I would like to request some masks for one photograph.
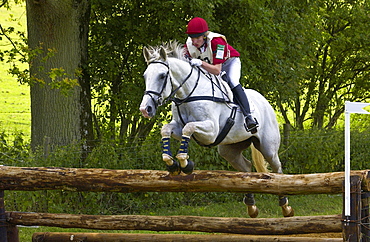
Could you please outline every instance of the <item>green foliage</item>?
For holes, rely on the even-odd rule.
[[[280,150],[280,158],[282,162],[284,172],[292,174],[297,173],[316,173],[327,172],[344,171],[344,158],[345,154],[344,149],[344,130],[324,130],[310,129],[312,130],[299,131],[293,132],[289,138],[289,144],[286,146],[282,146]],[[369,128],[368,126],[366,130],[351,129],[351,169],[356,170],[369,169],[369,163],[368,155],[369,145]]]
[[[24,134],[20,132],[17,132],[12,135],[7,134],[3,130],[0,134],[0,165],[6,165],[27,166],[25,163],[29,156],[29,145],[24,139]]]
[[[51,88],[54,89],[60,89],[63,94],[67,95],[69,91],[73,90],[73,88],[79,85],[78,82],[78,80],[73,78],[69,78],[67,74],[63,68],[52,68],[48,74],[52,81],[50,84]]]
[[[351,169],[355,170],[368,169],[370,168],[369,162],[370,138],[370,132],[369,127],[367,130],[361,131],[351,131],[351,143],[350,147],[351,151],[350,150],[351,156]]]
[[[344,131],[331,130],[327,131],[311,129],[312,130],[294,132],[289,138],[289,145],[281,150],[280,158],[283,164],[283,169],[285,173],[312,173],[340,171],[344,171]]]
[[[22,22],[25,20],[12,12],[13,8],[14,9],[25,12],[23,1],[6,1],[4,6],[3,4],[1,13],[2,21],[0,24],[0,40],[2,43],[0,50],[0,61],[5,62],[10,64],[9,73],[13,74],[18,76],[18,80],[22,83],[28,83],[29,78],[28,73],[29,75],[28,68],[20,63],[27,63],[26,44],[26,36],[25,27]],[[7,11],[3,10],[4,7]]]
[[[113,144],[105,142],[102,142],[102,143],[95,147],[92,151],[88,156],[84,162],[84,167],[89,168],[99,167],[103,167],[109,169],[115,169],[119,168],[118,163],[118,155]]]

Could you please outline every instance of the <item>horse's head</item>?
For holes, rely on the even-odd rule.
[[[140,106],[140,110],[144,117],[148,118],[152,118],[155,114],[158,106],[162,105],[164,100],[170,95],[171,91],[170,77],[169,68],[167,61],[167,55],[166,51],[162,46],[158,49],[151,48],[151,49],[144,47],[143,54],[148,66],[144,74],[146,89]]]

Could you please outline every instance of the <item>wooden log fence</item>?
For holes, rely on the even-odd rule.
[[[294,234],[342,232],[341,219],[341,215],[305,216],[301,216],[282,218],[238,218],[191,216],[158,216],[136,215],[82,215],[62,214],[40,213],[8,212],[8,222],[11,224],[30,226],[30,225],[70,228],[99,229],[97,230],[139,230],[162,231],[190,231],[214,233],[248,234],[251,235],[282,235]]]
[[[167,171],[147,170],[121,170],[39,167],[18,167],[0,166],[0,191],[9,190],[25,191],[48,190],[58,190],[104,192],[209,192],[266,193],[279,195],[318,194],[334,194],[343,193],[344,172],[290,175],[270,173],[254,173],[219,171],[205,171],[197,170],[190,175],[169,176]],[[303,216],[288,218],[264,218],[260,219],[183,216],[108,215],[83,215],[13,212],[4,212],[8,225],[13,228],[17,225],[28,225],[51,226],[69,228],[82,228],[108,230],[116,229],[121,230],[181,231],[193,231],[213,233],[231,233],[235,236],[248,234],[255,236],[243,241],[312,241],[310,240],[300,240],[296,237],[292,240],[280,240],[269,236],[269,240],[261,235],[286,235],[298,233],[312,233],[345,232],[344,238],[351,238],[349,233],[361,231],[359,225],[361,218],[341,220],[341,215],[311,216]],[[360,190],[370,192],[370,170],[351,171],[351,177],[357,177],[356,194]],[[68,236],[65,234],[52,233],[43,235],[37,234],[34,241],[57,241],[45,239],[51,236]],[[166,241],[168,237],[158,237],[158,241]],[[153,235],[143,236],[139,241],[143,241]],[[361,196],[357,195],[356,203],[360,204]],[[217,235],[218,241],[222,241],[221,236]],[[0,242],[8,242],[13,240],[5,241],[0,238]],[[191,235],[182,237],[190,239]],[[181,236],[175,241],[181,241]],[[355,210],[361,212],[357,206]]]
[[[290,175],[271,173],[258,173],[196,170],[193,174],[189,175],[169,176],[168,172],[155,170],[119,170],[97,169],[65,168],[27,167],[16,167],[2,166],[0,169],[0,190],[12,190],[25,191],[48,190],[88,191],[97,192],[140,192],[144,191],[149,192],[238,192],[243,193],[247,192],[291,195],[306,194],[337,194],[342,193],[342,185],[344,178],[344,172]],[[362,190],[370,191],[370,170],[363,171],[352,171],[350,175],[360,176],[362,181]]]
[[[272,241],[277,242],[334,242],[344,241],[340,238],[296,237],[277,236],[273,237],[260,235],[261,236],[239,235],[229,234],[225,235],[221,234],[214,235],[192,234],[144,234],[126,233],[122,234],[114,233],[44,233],[40,232],[38,233],[34,233],[32,241],[36,242],[59,241],[79,241],[100,242],[102,241],[107,242],[130,241],[151,242],[155,241],[162,242],[190,242],[188,241],[207,242],[211,241],[214,242],[270,242]]]

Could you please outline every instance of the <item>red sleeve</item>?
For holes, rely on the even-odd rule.
[[[213,53],[213,64],[221,64],[225,62],[227,58],[228,50],[230,53],[230,57],[238,57],[240,56],[239,52],[235,50],[232,46],[228,45],[226,41],[221,37],[215,37],[217,38],[213,38],[211,42],[211,46]],[[219,46],[224,48],[223,59],[217,58],[216,53],[217,55],[217,49]]]

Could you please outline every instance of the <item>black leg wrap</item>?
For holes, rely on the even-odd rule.
[[[255,205],[255,201],[254,196],[252,193],[247,193],[249,194],[245,194],[245,196],[243,200],[244,204],[247,204],[245,205],[250,206]]]
[[[183,168],[181,166],[181,171],[188,175],[192,173],[194,169],[194,162],[193,162],[190,160],[188,160],[188,164]]]
[[[279,206],[282,206],[286,204],[288,200],[287,197],[281,196],[279,196]]]
[[[167,165],[166,168],[167,166],[167,171],[172,175],[177,175],[181,173],[181,171],[179,163],[177,161],[173,161],[173,164],[171,166]]]

